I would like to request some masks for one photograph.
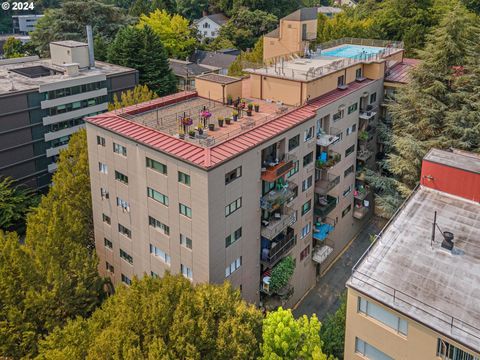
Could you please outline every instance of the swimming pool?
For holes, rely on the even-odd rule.
[[[376,54],[383,50],[383,48],[357,45],[345,45],[333,49],[321,52],[321,56],[328,56],[348,58],[352,58],[357,57],[363,54],[363,55],[367,56],[372,54]]]

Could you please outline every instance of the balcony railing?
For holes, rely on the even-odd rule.
[[[331,127],[328,132],[320,132],[317,136],[317,145],[325,147],[329,146],[339,141],[340,138],[339,135],[342,132],[339,129]]]
[[[296,212],[291,210],[284,215],[279,215],[277,219],[275,219],[268,221],[262,221],[261,237],[262,236],[270,240],[271,240],[281,233],[285,228],[294,224],[296,220]]]
[[[354,198],[362,201],[369,195],[370,191],[368,187],[366,186],[362,186],[364,187],[360,187],[354,190]]]
[[[322,242],[327,239],[328,235],[335,229],[335,224],[333,220],[327,217],[321,222],[316,223],[314,227],[313,233],[313,237],[315,240],[322,241]]]
[[[337,199],[334,197],[327,195],[326,198],[321,198],[315,203],[314,214],[322,218],[326,217],[336,206],[337,204]]]
[[[271,212],[277,210],[280,206],[289,201],[293,198],[295,194],[295,190],[298,186],[293,183],[288,183],[287,185],[279,190],[273,190],[261,198],[260,203],[260,207],[263,209]]]
[[[322,195],[325,195],[337,185],[340,183],[340,176],[326,172],[326,176],[322,174],[320,179],[316,182],[315,187],[315,192]],[[326,171],[321,171],[324,172]]]
[[[266,265],[270,267],[273,266],[289,252],[296,244],[297,239],[294,233],[293,229],[290,229],[284,237],[284,238],[276,242],[272,241],[271,247],[267,253],[261,255],[261,261]]]
[[[367,161],[373,154],[373,152],[367,149],[360,149],[357,153],[357,159],[361,161]]]
[[[359,208],[355,207],[353,214],[353,217],[360,220],[364,218],[368,213],[370,208],[365,207],[361,207]]]
[[[269,182],[273,182],[282,176],[286,174],[293,168],[296,157],[290,154],[286,154],[284,159],[276,164],[271,164],[263,169],[262,167],[262,172],[261,176],[262,180]]]
[[[376,108],[375,108],[371,110],[360,110],[359,114],[359,118],[365,120],[369,120],[375,117],[377,113],[377,112],[373,110],[376,110]]]
[[[320,170],[329,169],[336,165],[341,159],[341,155],[334,151],[330,150],[327,152],[322,152],[319,157],[315,162],[315,164],[316,168]]]
[[[313,249],[312,260],[317,263],[321,264],[326,261],[329,256],[333,251],[333,247],[328,245],[319,245],[321,246],[317,246]]]

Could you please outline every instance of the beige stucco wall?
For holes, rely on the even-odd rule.
[[[404,56],[404,50],[400,50],[388,56],[385,56],[384,59],[389,62],[396,63],[398,63],[402,61]]]
[[[293,105],[302,103],[301,89],[302,83],[295,81],[284,79],[272,77],[268,77],[264,76],[260,81],[262,82],[261,86],[263,99],[270,99],[276,101],[280,101],[284,103],[289,105]],[[259,86],[261,82],[257,82],[251,86],[253,90],[253,85]]]
[[[355,338],[357,337],[375,347],[389,356],[396,360],[436,360],[440,358],[436,356],[438,338],[444,339],[455,346],[476,356],[480,356],[480,354],[476,354],[450,339],[443,336],[407,317],[389,308],[387,308],[376,301],[359,293],[353,289],[348,288],[347,305],[346,335],[345,338],[345,360],[362,360],[366,358],[355,352]],[[408,335],[406,336],[399,334],[387,326],[372,318],[366,316],[357,312],[357,304],[359,295],[360,296],[385,308],[392,313],[408,321]]]
[[[381,62],[375,62],[368,64],[364,64],[364,75],[366,78],[373,79],[380,79],[384,77],[385,71],[385,62],[383,61]]]
[[[199,96],[206,98],[219,101],[227,100],[227,96],[230,94],[233,98],[242,97],[242,82],[240,78],[238,81],[222,86],[222,84],[197,77],[195,82],[196,84],[196,90]]]
[[[84,68],[89,66],[88,46],[80,47],[69,47],[51,43],[50,46],[50,51],[52,63],[56,65],[60,65],[72,63],[78,63],[80,68]]]

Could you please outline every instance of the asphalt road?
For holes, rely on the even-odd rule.
[[[325,275],[319,280],[315,286],[297,305],[293,312],[294,316],[298,317],[304,314],[309,316],[315,313],[320,321],[324,320],[327,315],[336,311],[340,303],[340,296],[345,290],[345,284],[351,274],[352,267],[362,255],[371,243],[370,239],[370,235],[379,233],[384,224],[383,220],[374,218],[370,222],[362,231]]]

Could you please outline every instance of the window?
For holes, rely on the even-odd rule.
[[[343,197],[346,197],[350,192],[351,194],[352,189],[352,185],[349,185],[348,188],[345,189],[343,193]]]
[[[437,356],[441,357],[444,360],[480,360],[480,358],[474,356],[458,348],[444,340],[438,338],[437,343]]]
[[[189,249],[192,249],[192,240],[184,235],[182,234],[180,234],[180,244],[184,246]]]
[[[306,179],[302,181],[302,190],[303,192],[310,188],[312,186],[313,182],[313,176],[311,176]]]
[[[241,208],[242,204],[242,197],[240,197],[225,207],[225,217],[227,217],[233,213],[240,208]]]
[[[117,206],[119,206],[125,211],[129,212],[130,210],[130,208],[128,202],[118,197],[117,198]]]
[[[108,262],[106,262],[106,268],[107,272],[114,273],[114,266],[112,265]]]
[[[311,126],[305,130],[304,136],[304,140],[305,142],[311,140],[314,136],[314,126]]]
[[[381,351],[369,344],[358,338],[355,338],[355,351],[368,359],[373,360],[392,360],[394,359],[390,357]]]
[[[300,254],[300,261],[302,261],[307,257],[309,256],[310,252],[310,245],[308,245]]]
[[[150,245],[150,254],[151,254],[158,258],[162,261],[167,264],[170,264],[171,262],[171,257],[166,253],[159,248],[151,244]]]
[[[303,165],[304,167],[308,165],[313,162],[313,151],[303,157]]]
[[[120,249],[120,257],[129,263],[129,264],[133,264],[133,257],[126,252],[124,250]]]
[[[101,173],[108,174],[108,166],[106,164],[99,162],[99,170]]]
[[[127,285],[131,285],[132,282],[131,281],[128,277],[123,274],[121,274],[121,281]]]
[[[104,238],[104,244],[106,248],[112,249],[113,247],[113,243],[109,240],[106,238]]]
[[[228,266],[226,267],[225,272],[225,277],[229,277],[230,275],[241,267],[242,263],[242,258],[241,256],[234,261]]]
[[[305,238],[310,232],[311,230],[311,223],[308,223],[302,228],[301,233],[301,239]]]
[[[298,147],[300,142],[299,138],[300,136],[301,135],[297,135],[289,139],[288,146],[288,150],[290,151]]]
[[[356,79],[358,79],[362,78],[362,68],[358,68],[360,69],[356,69]]]
[[[170,205],[169,204],[169,200],[168,196],[165,195],[149,187],[147,187],[147,196],[166,206]]]
[[[113,152],[121,155],[126,156],[127,154],[127,148],[124,146],[120,145],[116,143],[113,143]]]
[[[347,157],[355,151],[355,145],[354,145],[350,146],[350,147],[346,149],[345,154],[345,158]]]
[[[353,173],[354,169],[354,165],[352,165],[344,171],[344,177],[346,177],[350,174]]]
[[[97,145],[100,145],[105,147],[105,138],[101,137],[102,136],[97,136]]]
[[[125,175],[117,171],[115,171],[115,179],[125,184],[128,184],[128,176]]]
[[[385,325],[389,327],[393,330],[406,336],[408,332],[408,324],[406,320],[394,314],[387,310],[383,307],[378,305],[363,298],[358,297],[357,311],[380,322]]]
[[[167,167],[166,165],[154,160],[147,157],[146,160],[146,165],[147,167],[152,169],[165,175],[167,175]]]
[[[158,220],[150,216],[149,217],[149,225],[158,231],[168,236],[169,234],[169,227]]]
[[[350,114],[358,109],[358,103],[355,103],[351,105],[348,108],[348,114]]]
[[[242,237],[242,228],[240,227],[232,234],[227,236],[225,239],[225,246],[228,247]]]
[[[107,199],[109,198],[109,194],[107,190],[102,187],[101,186],[100,190],[102,201],[103,199]]]
[[[297,173],[298,173],[299,169],[299,160],[296,160],[293,165],[292,169],[287,173],[287,176],[288,178],[292,176]]]
[[[103,222],[104,222],[109,225],[111,224],[111,218],[108,216],[104,214],[102,214],[102,218]]]
[[[151,277],[155,278],[159,278],[159,275],[156,273],[152,271],[151,272]]]
[[[376,98],[377,96],[376,91],[374,94],[373,92],[370,96],[370,99],[369,104],[371,104],[375,102],[376,102]]]
[[[340,75],[337,79],[337,86],[343,86],[345,83],[345,78],[343,74],[341,77]]]
[[[335,122],[343,118],[344,116],[344,110],[342,110],[344,109],[340,110],[336,113],[333,116],[333,121]]]
[[[118,229],[119,233],[131,239],[131,231],[127,228],[120,224],[118,224]]]
[[[311,209],[311,199],[309,200],[305,203],[302,206],[302,216],[309,212]]]
[[[181,272],[183,276],[191,280],[193,277],[191,268],[188,267],[182,264],[181,265]]]
[[[191,208],[185,205],[180,203],[179,206],[179,213],[189,218],[193,217],[192,216],[192,212]]]
[[[348,136],[356,131],[356,129],[357,125],[355,124],[351,125],[353,126],[347,128],[346,131],[346,135]]]
[[[342,212],[342,218],[346,216],[346,214],[348,214],[349,213],[351,209],[351,205],[348,205]]]
[[[178,180],[179,182],[184,184],[188,186],[190,186],[191,182],[191,179],[190,175],[184,173],[179,171],[178,174]]]
[[[225,177],[225,185],[226,185],[241,177],[242,175],[242,167],[240,166],[226,174]]]

